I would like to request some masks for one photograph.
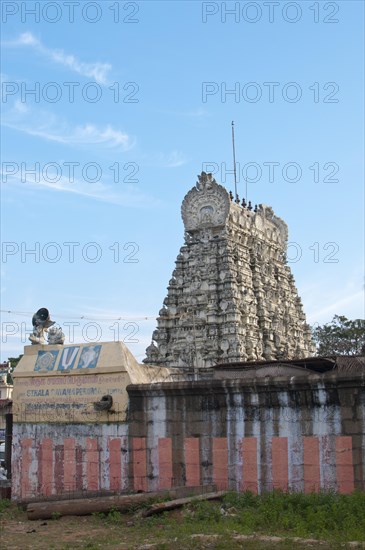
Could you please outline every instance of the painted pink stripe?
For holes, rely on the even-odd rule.
[[[304,455],[304,493],[319,492],[320,488],[320,462],[319,437],[303,437]]]
[[[223,490],[228,489],[228,457],[227,438],[213,438],[213,476],[214,482],[217,486],[218,490]]]
[[[64,441],[64,491],[74,491],[76,487],[76,461],[75,442],[75,438],[65,438]]]
[[[273,489],[279,489],[283,491],[288,491],[288,441],[286,437],[272,437],[272,473]]]
[[[184,444],[185,456],[186,480],[186,486],[196,486],[200,485],[200,442],[199,438],[195,437],[193,438],[185,438]]]
[[[86,438],[86,461],[87,465],[86,469],[87,473],[87,489],[91,491],[99,489],[99,459],[97,439],[93,438]]]
[[[40,445],[40,462],[38,465],[39,476],[41,481],[41,485],[40,489],[41,493],[45,496],[50,496],[53,492],[54,479],[53,470],[53,440],[49,438],[44,438]]]
[[[258,489],[258,478],[257,455],[257,438],[253,437],[247,437],[242,440],[242,456],[243,462],[242,485],[242,490],[245,491],[249,490],[257,495]]]
[[[171,488],[172,484],[173,471],[172,464],[172,438],[159,438],[158,443],[159,470],[159,489],[166,489]]]
[[[21,449],[21,464],[20,471],[21,497],[26,498],[31,496],[30,476],[31,456],[31,449],[33,441],[31,438],[25,438],[20,441]]]
[[[147,474],[146,451],[146,438],[140,437],[135,437],[132,439],[133,459],[133,466],[134,488],[137,491],[147,491]]]
[[[354,473],[352,453],[352,436],[336,436],[336,466],[337,490],[341,493],[350,493],[354,491]]]
[[[109,438],[108,442],[109,452],[110,484],[110,489],[114,491],[119,491],[121,488],[121,438],[114,438],[116,439]]]

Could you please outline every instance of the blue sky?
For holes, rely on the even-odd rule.
[[[269,204],[289,225],[289,260],[309,323],[326,323],[337,313],[353,318],[364,317],[363,286],[364,251],[363,92],[363,3],[359,1],[331,2],[206,2],[188,1],[166,2],[46,2],[2,2],[2,264],[1,309],[12,313],[2,313],[2,359],[21,353],[31,326],[31,313],[46,306],[67,335],[67,341],[123,340],[140,361],[149,342],[184,235],[180,211],[182,198],[195,183],[197,174],[209,164],[217,180],[232,190],[231,120],[235,120],[239,195],[245,194],[245,178],[249,178],[248,194],[253,203]]]

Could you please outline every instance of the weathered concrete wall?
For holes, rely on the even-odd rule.
[[[164,368],[156,369],[140,365],[122,342],[101,342],[96,345],[82,344],[69,346],[55,345],[41,345],[25,346],[23,356],[14,373],[13,412],[15,422],[39,423],[58,422],[73,423],[125,422],[128,404],[127,385],[131,383],[144,383],[165,379],[170,373]],[[99,401],[105,395],[110,395],[113,400],[112,409],[100,411],[95,410],[94,403]]]
[[[35,416],[33,409],[17,412],[13,429],[13,459],[12,497],[17,500],[100,491],[145,491],[180,486],[217,484],[219,488],[260,492],[276,488],[299,491],[333,490],[346,493],[356,489],[365,490],[365,374],[338,375],[332,372],[321,375],[221,380],[205,380],[197,382],[171,382],[122,386],[128,407],[122,418],[103,411],[91,421],[87,414],[80,423],[77,414],[72,420],[65,414]],[[30,385],[40,378],[31,369],[15,379],[15,389],[18,381],[27,380]],[[61,375],[49,373],[42,382],[48,387]],[[67,396],[66,403],[84,403],[84,398],[74,394],[72,401]],[[29,396],[23,395],[25,406],[35,402],[31,388]],[[77,373],[72,379],[81,381],[94,375]],[[40,395],[40,402],[53,404],[47,397]],[[18,390],[21,396],[24,388],[21,383]]]
[[[127,385],[131,383],[144,383],[159,380],[170,379],[169,370],[139,365],[127,348],[120,342],[108,342],[95,345],[82,344],[73,346],[47,345],[26,346],[24,354],[14,374],[13,415],[14,419],[12,453],[12,498],[24,500],[55,495],[100,491],[124,491],[133,487],[133,481],[129,480],[129,451],[127,415],[128,403]],[[95,410],[95,406],[105,394],[113,397],[112,407],[107,410]]]
[[[33,498],[67,494],[71,497],[74,493],[97,491],[124,491],[129,488],[128,471],[129,456],[128,447],[128,424],[96,424],[91,428],[89,424],[42,424],[18,423],[14,425],[13,444],[13,455],[12,498],[16,500],[29,500]]]
[[[364,374],[347,378],[327,375],[312,375],[307,378],[291,378],[239,380],[216,380],[203,382],[129,386],[129,436],[131,448],[130,474],[137,488],[148,490],[174,485],[187,485],[215,483],[220,487],[241,491],[248,489],[258,492],[279,488],[285,490],[305,491],[332,490],[348,493],[356,489],[365,490],[365,417]]]

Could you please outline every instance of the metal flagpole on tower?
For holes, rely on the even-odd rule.
[[[232,138],[233,156],[234,172],[234,176],[235,194],[235,199],[237,200],[238,195],[237,190],[237,186],[236,167],[235,149],[235,145],[234,126],[234,121],[232,121]]]

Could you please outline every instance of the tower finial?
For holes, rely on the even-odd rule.
[[[232,121],[232,138],[233,158],[234,176],[235,196],[236,200],[238,196],[237,190],[237,186],[236,169],[235,147],[234,125],[234,121]]]

